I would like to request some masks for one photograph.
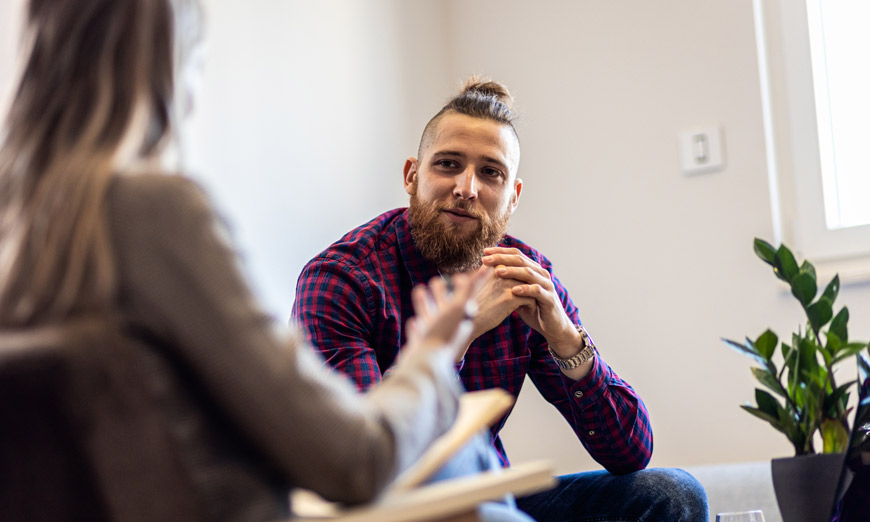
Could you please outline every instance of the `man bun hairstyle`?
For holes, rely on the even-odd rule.
[[[487,78],[472,76],[465,81],[459,94],[449,101],[439,114],[450,110],[473,117],[489,119],[513,126],[517,116],[512,109],[513,99],[506,86]]]
[[[518,119],[518,115],[513,108],[513,98],[506,86],[487,77],[472,75],[463,84],[458,94],[448,101],[446,105],[428,122],[424,129],[418,150],[418,159],[422,156],[423,150],[431,141],[434,130],[442,116],[451,113],[461,114],[475,118],[486,119],[509,126],[518,140],[515,124]]]

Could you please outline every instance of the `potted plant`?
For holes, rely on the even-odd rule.
[[[849,439],[850,430],[848,402],[851,390],[856,387],[855,379],[838,385],[836,371],[839,364],[856,355],[869,344],[861,342],[850,342],[848,336],[849,310],[844,306],[834,313],[834,304],[840,289],[839,277],[835,275],[820,294],[814,266],[807,260],[799,265],[790,249],[784,245],[775,248],[770,244],[756,237],[753,248],[760,259],[772,267],[775,275],[789,286],[791,293],[801,305],[807,321],[786,339],[781,339],[769,329],[754,339],[747,338],[744,343],[723,339],[729,346],[755,360],[759,364],[751,371],[761,386],[755,390],[755,404],[747,403],[741,406],[745,411],[769,423],[788,438],[795,451],[795,458],[772,460],[772,470],[778,503],[785,522],[805,520],[826,520],[837,485],[837,477]],[[822,454],[816,454],[815,442],[817,433],[822,443]]]

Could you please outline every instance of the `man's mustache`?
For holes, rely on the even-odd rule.
[[[473,207],[473,204],[469,202],[465,202],[460,200],[455,202],[451,204],[439,204],[437,208],[438,211],[447,210],[461,210],[467,213],[471,216],[477,219],[481,219],[484,217],[483,213]]]

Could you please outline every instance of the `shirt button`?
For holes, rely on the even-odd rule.
[[[573,393],[574,397],[579,399],[583,397],[583,392],[578,390]]]
[[[589,436],[594,436],[596,432],[594,430],[590,430],[588,433]]]

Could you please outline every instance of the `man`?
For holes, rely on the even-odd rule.
[[[517,396],[526,375],[569,422],[585,448],[608,472],[592,472],[560,477],[560,485],[553,490],[517,500],[521,508],[540,521],[603,517],[595,520],[707,520],[704,489],[688,475],[677,470],[643,470],[651,458],[652,436],[646,407],[631,387],[619,378],[603,360],[583,326],[566,290],[553,275],[550,261],[520,240],[504,234],[509,218],[518,205],[524,184],[517,176],[520,152],[509,92],[500,84],[471,78],[461,92],[426,124],[417,155],[406,160],[403,172],[404,186],[410,197],[410,208],[388,211],[347,234],[307,264],[299,278],[293,316],[327,360],[364,390],[380,380],[395,362],[406,335],[404,327],[411,314],[411,289],[435,276],[477,270],[486,272],[486,282],[477,294],[478,312],[474,319],[473,341],[457,363],[457,372],[468,390],[502,387]],[[498,434],[504,419],[492,428],[492,443],[505,466],[509,462]]]

